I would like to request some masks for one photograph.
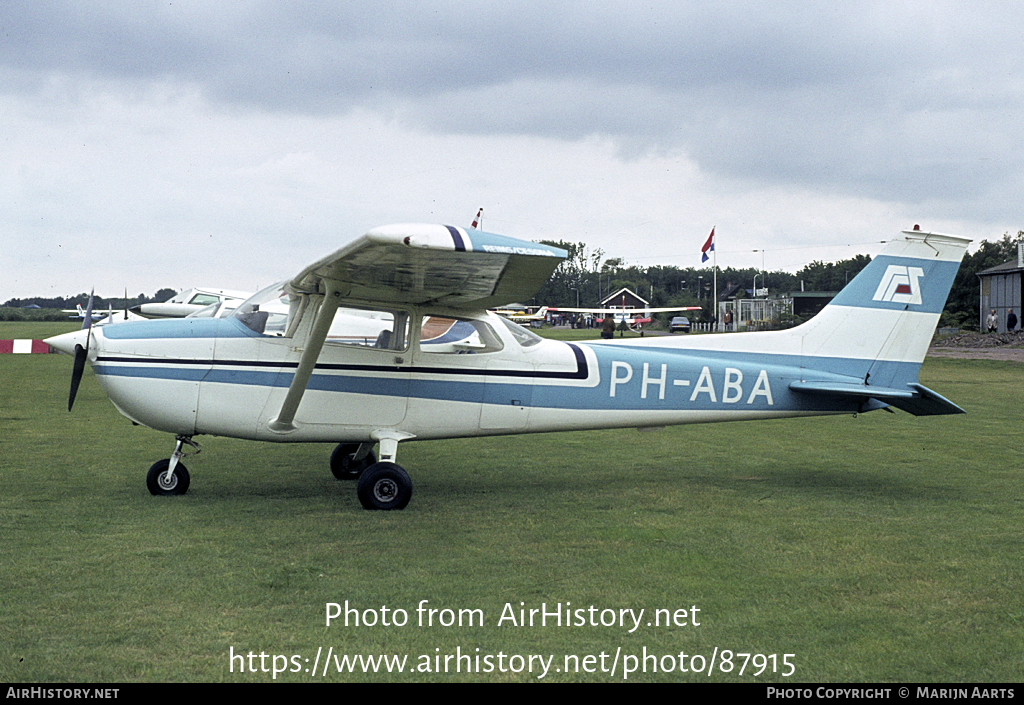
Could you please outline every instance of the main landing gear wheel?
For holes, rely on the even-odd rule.
[[[397,510],[405,508],[411,499],[412,491],[412,482],[406,471],[395,463],[387,462],[380,462],[371,466],[362,473],[357,484],[357,496],[365,509],[374,510]]]
[[[343,444],[338,445],[331,454],[330,463],[331,471],[335,478],[341,480],[357,480],[365,470],[376,463],[376,457],[371,450],[362,460],[356,461],[354,457],[359,448],[359,444]]]
[[[168,496],[185,494],[189,488],[190,476],[185,466],[179,462],[168,480],[165,475],[171,459],[165,459],[157,462],[150,468],[147,474],[147,486],[152,495]]]

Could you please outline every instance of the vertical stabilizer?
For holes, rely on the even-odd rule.
[[[843,360],[844,374],[860,377],[869,385],[898,386],[917,382],[917,370],[924,358],[969,240],[952,236],[906,230],[900,237],[889,242],[882,252],[866,267],[811,321],[793,330],[801,339],[801,353],[809,357],[808,366],[818,367],[813,358],[819,358],[824,366],[835,360]]]

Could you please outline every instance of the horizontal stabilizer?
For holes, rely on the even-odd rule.
[[[908,384],[908,389],[887,388],[855,383],[816,381],[797,381],[790,384],[789,388],[794,392],[828,396],[854,397],[866,399],[873,399],[895,407],[916,416],[931,415],[944,415],[966,413],[963,409],[936,393],[917,383]]]
[[[915,397],[904,405],[894,404],[898,408],[917,416],[928,415],[946,415],[966,413],[964,409],[935,392],[917,383],[910,384],[920,395]]]

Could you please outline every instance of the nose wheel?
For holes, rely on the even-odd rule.
[[[176,440],[176,446],[171,458],[158,461],[152,465],[147,474],[147,487],[152,495],[169,496],[186,494],[190,484],[190,476],[186,467],[179,461],[184,454],[183,449],[186,444],[192,447],[196,451],[192,455],[198,454],[200,450],[199,445],[186,436],[178,436]]]
[[[190,476],[186,467],[180,461],[171,473],[167,473],[171,460],[165,459],[158,461],[152,465],[147,474],[147,487],[152,495],[171,496],[185,494],[189,488]]]

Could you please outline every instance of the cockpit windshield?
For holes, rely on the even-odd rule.
[[[509,330],[519,344],[524,347],[529,347],[537,344],[543,341],[544,339],[520,325],[513,322],[502,316],[496,316]]]
[[[270,336],[282,337],[288,335],[288,323],[294,307],[298,305],[300,298],[285,291],[285,282],[280,282],[257,293],[237,307],[232,316],[257,333]]]

